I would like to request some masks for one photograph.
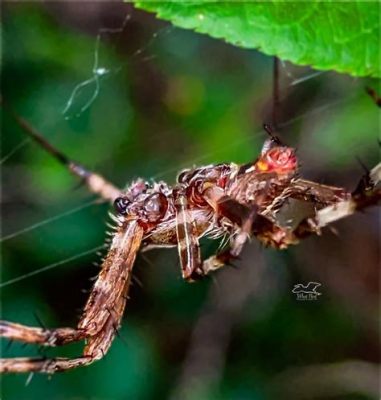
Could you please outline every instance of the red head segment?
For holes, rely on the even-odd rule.
[[[295,153],[295,149],[273,142],[270,143],[266,141],[261,154],[255,164],[255,167],[258,172],[274,172],[280,174],[287,174],[291,172],[295,172],[298,167],[298,163],[297,158]]]

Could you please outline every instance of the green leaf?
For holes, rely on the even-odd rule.
[[[301,65],[308,65],[319,70],[332,70],[357,76],[381,77],[380,46],[380,3],[356,1],[348,2],[235,2],[185,1],[164,2],[137,1],[136,6],[145,10],[155,12],[159,18],[171,21],[174,25],[206,34],[244,48],[255,48],[266,54]]]

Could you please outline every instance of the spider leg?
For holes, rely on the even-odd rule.
[[[203,275],[202,268],[200,248],[198,240],[197,229],[195,221],[193,220],[189,211],[185,194],[179,193],[177,196],[175,204],[176,210],[176,232],[178,244],[178,249],[183,278],[186,280],[191,282]]]
[[[85,337],[84,332],[71,328],[44,329],[44,328],[31,327],[7,321],[0,321],[0,337],[8,338],[8,339],[31,344],[37,344],[45,346],[53,346],[62,345],[83,339]]]
[[[250,206],[243,205],[234,199],[226,195],[217,187],[211,187],[206,190],[204,194],[206,201],[209,203],[219,216],[222,216],[227,218],[239,227],[238,234],[231,238],[231,246],[230,253],[232,258],[236,258],[241,253],[243,246],[248,238],[250,237],[252,230],[252,226],[254,221],[258,215],[258,207],[254,204]]]
[[[230,242],[230,247],[210,257],[203,262],[202,269],[203,273],[206,274],[220,268],[224,265],[231,263],[231,261],[237,259],[242,250],[245,243],[251,235],[254,221],[259,218],[265,218],[258,215],[258,209],[256,205],[248,206],[242,204],[227,195],[218,187],[209,187],[204,193],[205,198],[218,215],[228,219],[239,227],[237,235],[231,237]]]
[[[104,327],[94,336],[89,337],[82,356],[73,359],[60,357],[48,359],[49,358],[33,358],[23,357],[4,359],[0,359],[0,373],[23,373],[30,372],[51,373],[64,371],[82,366],[86,366],[102,358],[107,352],[117,332],[125,306],[127,297],[124,295],[119,298],[113,313],[111,313]],[[125,285],[125,295],[128,289],[128,285]]]
[[[137,221],[129,221],[126,227],[122,225],[114,235],[110,249],[101,267],[101,271],[90,295],[77,328],[85,330],[90,335],[96,334],[105,324],[113,308],[123,292],[125,284],[129,282],[131,278],[133,265],[143,237],[143,228],[139,225]]]
[[[350,193],[342,188],[333,186],[325,185],[299,178],[291,182],[290,186],[286,188],[282,194],[278,196],[275,200],[289,197],[300,200],[316,203],[321,206],[325,206],[336,203],[341,200],[345,200],[350,197]]]
[[[70,159],[52,145],[34,128],[23,118],[18,115],[7,105],[3,99],[0,99],[0,105],[7,109],[17,123],[25,132],[31,138],[36,142],[46,151],[50,154],[59,162],[65,166],[71,173],[79,178],[86,186],[89,191],[97,195],[106,201],[113,202],[118,197],[122,196],[122,191],[115,186],[100,175],[87,169],[80,164]]]
[[[234,256],[232,253],[230,248],[228,248],[215,254],[203,261],[202,269],[205,275],[217,270],[226,265],[230,265],[233,266],[235,265],[231,262],[234,260],[238,260],[238,256]]]
[[[34,328],[4,321],[0,322],[0,336],[20,341],[48,346],[54,346],[63,345],[75,341],[86,339],[87,341],[82,357],[71,359],[60,358],[50,359],[38,359],[20,358],[0,359],[0,373],[11,372],[27,372],[36,371],[48,373],[74,368],[89,364],[103,357],[110,346],[119,326],[126,303],[128,290],[131,278],[131,273],[135,258],[140,246],[143,235],[143,230],[136,221],[129,221],[126,226],[120,226],[114,237],[109,251],[102,265],[102,269],[88,300],[77,329],[67,328],[61,328],[50,330],[39,328]]]
[[[226,195],[218,187],[210,187],[204,193],[204,197],[218,215],[227,218],[239,227],[237,235],[232,237],[230,243],[230,248],[224,250],[204,261],[202,268],[205,275],[237,259],[242,250],[245,243],[250,236],[254,236],[262,243],[266,246],[270,246],[281,249],[285,248],[292,244],[296,243],[298,240],[290,229],[280,226],[273,220],[269,217],[258,212],[258,207],[254,204],[250,206],[243,205],[232,198]]]

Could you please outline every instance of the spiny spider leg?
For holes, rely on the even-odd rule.
[[[37,344],[45,346],[53,346],[62,345],[83,339],[83,332],[72,328],[58,328],[53,330],[36,327],[31,327],[6,321],[0,321],[0,337],[8,338],[8,339],[31,344]]]
[[[125,306],[127,297],[128,283],[125,286],[125,294],[120,297],[114,309],[115,316],[111,313],[105,325],[95,336],[89,337],[88,342],[84,349],[83,356],[71,359],[60,357],[50,359],[44,358],[37,358],[21,357],[6,359],[0,359],[0,373],[21,373],[30,372],[51,373],[63,371],[79,367],[88,365],[102,358],[107,352],[118,330]],[[28,329],[26,326],[24,329]]]
[[[233,259],[237,257],[241,252],[244,245],[251,233],[251,228],[255,218],[256,218],[258,209],[256,205],[249,206],[243,205],[234,199],[233,199],[228,196],[224,196],[216,202],[216,206],[218,214],[229,219],[237,224],[240,228],[235,236],[231,238],[230,249],[230,258]],[[226,252],[222,253],[220,258],[217,254],[217,258],[226,259]]]
[[[292,181],[288,189],[292,193],[292,198],[312,202],[324,206],[335,203],[339,201],[347,199],[350,197],[350,193],[345,190],[345,189],[333,186],[325,185],[299,178]]]
[[[111,246],[105,259],[102,264],[101,271],[90,295],[79,323],[78,327],[85,330],[91,335],[96,334],[99,330],[106,322],[109,316],[109,310],[112,310],[120,297],[124,289],[125,283],[129,281],[131,277],[134,261],[141,244],[143,236],[143,230],[139,225],[137,221],[129,221],[126,226],[121,226],[115,234],[113,238]]]
[[[57,346],[80,340],[87,339],[87,343],[82,357],[71,359],[62,358],[48,359],[13,358],[7,359],[0,359],[0,373],[37,371],[47,373],[51,373],[89,364],[103,357],[107,351],[118,329],[126,303],[127,295],[132,273],[132,268],[143,237],[143,229],[139,226],[137,221],[128,221],[126,226],[120,226],[113,239],[110,250],[102,265],[102,269],[88,300],[77,329],[61,328],[50,330],[29,327],[0,320],[0,336],[29,343],[34,343],[46,346]]]
[[[198,240],[197,230],[195,220],[194,222],[188,209],[188,205],[186,195],[180,192],[176,194],[175,206],[176,210],[176,231],[178,246],[178,250],[183,278],[188,281],[193,281],[203,275],[201,268],[201,257],[200,248]]]
[[[258,213],[258,209],[256,205],[250,207],[244,206],[232,198],[227,201],[224,197],[223,204],[228,204],[233,207],[235,202],[235,210],[242,210],[240,229],[237,235],[231,238],[229,248],[223,250],[205,260],[202,267],[204,274],[207,274],[229,264],[238,259],[244,245],[249,237],[253,235],[260,241],[267,245],[271,244],[280,248],[283,246],[285,240],[290,241],[294,238],[287,229],[279,226],[268,218]],[[225,212],[221,210],[221,216]],[[233,214],[229,213],[225,217]]]
[[[202,270],[204,274],[208,274],[210,272],[220,268],[224,265],[229,264],[232,260],[237,259],[242,250],[245,243],[251,233],[253,223],[256,217],[258,217],[256,204],[251,207],[242,204],[226,195],[224,195],[220,188],[214,186],[209,188],[203,193],[206,200],[216,212],[220,216],[225,217],[240,227],[238,234],[230,239],[230,244],[229,248],[221,251],[205,260],[202,266]]]
[[[293,199],[313,203],[317,209],[351,198],[351,194],[342,188],[320,184],[303,179],[299,178],[291,181],[289,186],[284,189],[266,208],[261,214],[269,216],[274,216],[277,211],[283,206],[288,199]]]
[[[58,161],[62,164],[74,175],[81,179],[81,181],[85,184],[89,191],[99,196],[106,201],[113,202],[114,200],[122,195],[122,191],[115,186],[100,175],[87,169],[80,164],[68,158],[68,157],[53,146],[34,128],[23,118],[18,115],[7,105],[1,97],[0,99],[0,105],[7,109],[7,110],[17,123],[25,132],[29,136]]]

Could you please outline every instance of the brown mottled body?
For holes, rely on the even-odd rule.
[[[370,178],[352,194],[343,189],[318,184],[301,179],[297,176],[298,166],[294,150],[281,144],[278,139],[273,137],[265,143],[261,154],[254,162],[240,166],[233,164],[219,164],[183,171],[178,177],[177,182],[172,188],[163,182],[149,183],[140,179],[134,182],[123,192],[100,176],[71,161],[47,142],[21,118],[15,116],[16,120],[26,131],[35,140],[73,173],[84,181],[90,191],[99,195],[102,199],[114,202],[116,214],[112,216],[116,225],[109,251],[102,263],[100,273],[86,304],[77,328],[65,328],[49,329],[31,327],[0,320],[0,336],[14,340],[46,346],[57,346],[81,340],[86,342],[82,356],[73,359],[63,358],[22,358],[0,359],[0,373],[37,372],[52,373],[87,365],[103,357],[109,348],[118,330],[125,307],[135,259],[140,248],[165,247],[177,245],[183,278],[189,281],[193,281],[220,267],[239,255],[246,240],[253,236],[266,245],[281,249],[312,233],[319,233],[320,228],[333,220],[332,215],[326,212],[336,207],[340,209],[340,218],[366,206],[377,203],[381,197],[380,190],[373,190]],[[314,218],[304,219],[293,229],[278,222],[277,215],[289,198],[312,202],[317,210]],[[204,236],[215,238],[226,236],[230,238],[229,248],[202,262],[200,254],[199,239]]]

